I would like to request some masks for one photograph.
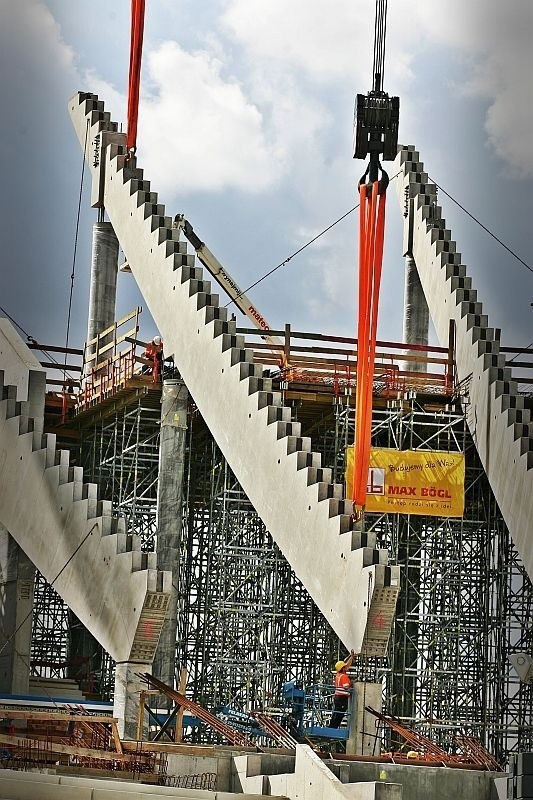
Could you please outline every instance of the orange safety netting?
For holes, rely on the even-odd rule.
[[[355,505],[361,509],[365,504],[370,452],[373,379],[375,359],[379,293],[383,256],[386,190],[379,194],[379,182],[375,181],[371,186],[360,185],[359,248],[359,312],[358,317],[356,406],[354,469],[352,496]]]
[[[141,65],[143,38],[145,5],[145,0],[132,0],[131,9],[131,34],[128,91],[127,132],[127,148],[129,152],[135,152],[136,146]]]

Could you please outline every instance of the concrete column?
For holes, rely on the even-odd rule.
[[[109,327],[115,321],[116,293],[119,243],[112,226],[110,222],[98,222],[93,225],[92,255],[87,340],[95,338],[97,334]]]
[[[382,694],[383,688],[381,683],[359,682],[354,682],[351,703],[351,712],[349,732],[349,737],[346,744],[346,753],[360,755],[379,755],[380,751],[379,744],[375,738],[377,718],[365,710],[365,706],[369,706],[381,713],[382,708]]]
[[[412,256],[406,256],[405,263],[404,308],[404,316],[403,339],[405,343],[427,345],[429,333],[429,310],[419,277],[415,261]],[[427,363],[410,361],[405,363],[405,370],[417,372],[427,372]],[[408,354],[416,355],[416,351],[407,351]]]
[[[174,576],[180,567],[179,560],[179,550],[182,522],[182,500],[184,461],[187,424],[188,391],[181,378],[163,381],[161,405],[161,427],[159,457],[159,470],[157,515],[157,566],[159,570],[173,570]],[[175,659],[178,604],[177,581],[173,580],[168,614],[163,627],[154,662],[154,675],[170,686],[175,686]]]
[[[138,673],[152,672],[152,663],[130,662],[116,663],[115,672],[115,683],[113,716],[118,719],[118,729],[120,737],[124,739],[137,740],[137,729],[141,692],[146,691],[146,684],[143,684],[137,676]],[[146,713],[144,719],[142,740],[148,740],[148,721]]]
[[[29,691],[30,657],[35,567],[5,528],[0,525],[0,692],[27,695]]]

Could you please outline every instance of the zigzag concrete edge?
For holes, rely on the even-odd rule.
[[[529,576],[533,580],[533,553],[530,530],[533,517],[533,433],[530,410],[501,353],[498,334],[489,324],[462,259],[437,203],[437,187],[431,183],[414,146],[400,147],[394,167],[400,174],[396,185],[400,207],[409,206],[404,228],[404,254],[414,257],[434,326],[441,345],[447,347],[450,319],[455,323],[457,376],[469,398],[465,408],[469,428],[496,500]]]

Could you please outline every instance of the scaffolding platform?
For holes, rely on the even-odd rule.
[[[367,515],[368,530],[390,554],[391,562],[403,566],[403,579],[392,640],[386,659],[355,659],[355,679],[384,683],[385,711],[411,723],[440,743],[450,731],[470,731],[502,762],[511,750],[533,748],[529,719],[533,688],[520,682],[506,659],[515,649],[530,650],[533,644],[529,621],[533,613],[533,590],[502,518],[466,426],[464,388],[450,383],[450,354],[443,352],[428,356],[440,359],[440,383],[415,376],[417,385],[397,381],[404,353],[400,345],[382,351],[396,354],[398,369],[388,373],[395,379],[376,380],[373,408],[372,445],[402,449],[443,449],[466,453],[465,513],[462,519],[426,518],[393,514]],[[281,696],[282,683],[295,678],[306,684],[327,683],[331,666],[343,652],[338,640],[272,540],[212,438],[193,402],[189,405],[180,557],[187,566],[175,575],[180,599],[176,651],[178,667],[188,667],[188,694],[209,709],[227,705],[241,711],[268,708]],[[89,476],[142,537],[145,549],[155,548],[160,390],[147,375],[133,374],[112,393],[86,404],[73,419],[79,438],[79,458]],[[289,357],[301,361],[292,371],[280,371],[277,363],[265,363],[298,420],[338,482],[343,482],[346,446],[354,440],[353,353],[321,353],[313,381],[303,357],[318,358],[315,347],[354,351],[345,340],[298,343],[290,331]],[[69,625],[60,621],[60,609],[54,610],[57,636],[53,642],[44,623],[53,610],[37,597],[33,659],[43,661],[54,648],[68,649]],[[217,741],[214,737],[192,730],[189,741]],[[383,733],[383,747],[389,750],[395,734]],[[328,355],[334,366],[324,364]]]

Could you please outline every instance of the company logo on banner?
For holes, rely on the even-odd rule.
[[[464,454],[438,451],[400,451],[393,449],[371,448],[367,487],[366,512],[388,512],[448,517],[462,516],[464,511],[464,489],[465,467]],[[351,497],[353,481],[353,470],[354,448],[348,447],[346,453],[346,476],[347,498]]]

